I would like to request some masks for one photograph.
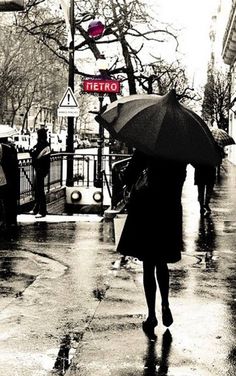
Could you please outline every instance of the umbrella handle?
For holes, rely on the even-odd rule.
[[[95,116],[95,119],[98,123],[103,125],[104,126],[110,126],[110,123],[109,123],[105,120],[102,118],[101,114],[99,114]]]

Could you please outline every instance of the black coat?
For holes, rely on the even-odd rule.
[[[182,189],[186,174],[186,164],[178,162],[161,159],[155,159],[148,157],[141,153],[136,151],[133,156],[124,176],[125,182],[130,187],[136,180],[143,168],[148,167],[148,187],[140,193],[132,191],[128,207],[128,215],[117,249],[121,254],[136,257],[141,260],[149,260],[156,261],[161,260],[172,263],[181,259],[182,241],[182,208],[181,201]]]
[[[19,197],[19,181],[20,183],[18,165],[17,152],[15,148],[12,144],[8,143],[2,143],[2,159],[1,164],[6,177],[7,185],[3,187],[2,186],[0,195],[3,200],[4,204],[5,216],[5,220],[7,225],[16,224],[17,218],[17,200]]]
[[[214,185],[216,178],[216,168],[215,166],[199,165],[195,165],[194,180],[194,184],[197,185]]]
[[[32,158],[32,164],[36,171],[40,173],[44,176],[48,174],[50,167],[50,147],[48,142],[46,141],[39,141],[30,152],[30,154]]]
[[[10,190],[14,197],[17,197],[19,194],[19,176],[18,165],[17,152],[15,148],[12,144],[8,143],[2,143],[2,160],[1,164],[5,174],[7,182],[8,190]]]

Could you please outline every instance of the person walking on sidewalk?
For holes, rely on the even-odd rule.
[[[142,326],[145,333],[149,338],[155,338],[155,334],[154,330],[158,323],[156,315],[156,289],[158,284],[161,296],[162,312],[162,322],[167,328],[172,324],[173,320],[172,314],[169,305],[169,274],[168,263],[175,263],[181,259],[182,242],[182,208],[181,201],[182,189],[186,176],[186,163],[179,162],[160,158],[152,158],[136,150],[133,155],[129,164],[124,174],[124,182],[131,191],[129,202],[127,208],[128,215],[116,250],[122,254],[120,255],[135,257],[143,262],[143,283],[148,312],[146,321],[143,322]],[[147,186],[139,191],[131,188],[137,180],[140,174],[145,169],[147,169]]]
[[[49,144],[47,140],[47,132],[43,127],[37,131],[38,140],[37,138],[37,144],[30,150],[30,154],[32,158],[32,164],[35,170],[34,181],[35,200],[35,204],[33,210],[34,215],[35,213],[36,218],[45,217],[47,213],[46,204],[46,197],[44,187],[44,181],[49,172],[50,166],[50,148]]]
[[[194,184],[197,185],[198,193],[198,199],[200,207],[200,212],[201,216],[205,217],[211,213],[211,209],[209,205],[212,197],[216,180],[217,177],[220,178],[220,173],[219,173],[223,158],[225,157],[224,149],[216,144],[216,148],[219,155],[219,162],[217,166],[206,165],[200,164],[192,164],[195,170],[194,175]]]
[[[209,206],[211,198],[213,193],[216,177],[216,167],[214,166],[200,165],[195,165],[194,168],[195,168],[194,177],[194,184],[197,185],[198,193],[198,199],[200,207],[200,212],[201,216],[205,216],[211,212],[210,206]]]

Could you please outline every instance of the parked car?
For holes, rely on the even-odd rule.
[[[92,138],[91,140],[90,138],[90,146],[93,147],[98,147],[98,140],[96,138]]]
[[[63,141],[59,134],[51,133],[50,132],[49,137],[50,145],[52,153],[53,152],[60,152],[65,150],[65,146]]]
[[[84,148],[84,144],[82,140],[81,139],[77,139],[77,148],[82,149],[80,148]]]
[[[82,140],[83,144],[83,147],[86,148],[90,148],[91,146],[90,141],[88,139],[84,139]]]
[[[29,150],[30,148],[30,137],[29,135],[25,135],[20,134],[12,136],[12,140],[18,152],[24,152]]]

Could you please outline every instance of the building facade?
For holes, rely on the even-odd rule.
[[[236,0],[232,0],[231,8],[229,14],[228,20],[226,26],[225,33],[223,39],[222,57],[225,64],[229,66],[231,81],[230,99],[229,120],[229,133],[236,141]],[[234,164],[236,164],[236,146],[230,146],[228,152],[228,159]]]

